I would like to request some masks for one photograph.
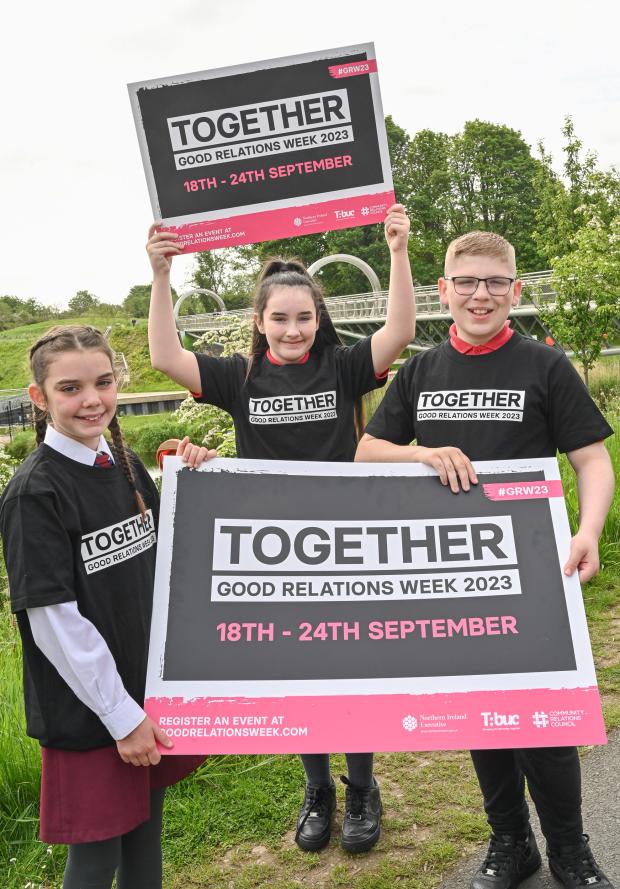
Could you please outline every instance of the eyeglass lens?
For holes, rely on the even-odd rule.
[[[452,279],[457,294],[470,296],[476,292],[481,281],[485,282],[489,294],[493,296],[504,296],[508,294],[513,279],[502,277],[495,277],[484,279],[473,277],[457,276]]]

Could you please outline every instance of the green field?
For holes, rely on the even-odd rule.
[[[146,319],[138,319],[136,326],[132,326],[130,318],[121,316],[68,319],[62,323],[91,324],[103,330],[110,324],[112,329],[109,339],[113,349],[124,354],[129,367],[130,379],[124,390],[132,392],[175,391],[180,387],[167,377],[151,368],[148,350]],[[0,390],[26,387],[30,381],[27,353],[33,342],[51,326],[48,321],[0,332]],[[613,390],[620,395],[620,356],[605,356],[590,373],[591,389],[595,394],[602,387]]]
[[[152,369],[148,352],[147,325],[146,319],[139,319],[135,327],[131,323],[131,319],[117,316],[111,318],[90,316],[86,318],[74,318],[63,321],[63,323],[94,325],[103,331],[110,324],[112,328],[109,338],[113,350],[124,353],[129,366],[130,378],[126,389],[133,392],[172,391],[179,388],[169,378]],[[52,325],[48,321],[11,329],[0,333],[0,389],[23,388],[29,384],[28,351],[35,340]]]
[[[468,755],[460,752],[378,754],[375,770],[382,789],[385,811],[383,836],[375,850],[359,857],[348,856],[338,848],[338,819],[331,845],[319,854],[303,854],[293,844],[292,833],[303,785],[302,768],[296,756],[262,757],[211,757],[193,777],[167,792],[164,829],[166,889],[225,887],[229,889],[288,889],[310,885],[319,889],[334,889],[339,886],[357,889],[433,889],[459,858],[483,842],[488,834],[478,789]],[[3,889],[35,888],[60,889],[65,854],[63,847],[48,848],[37,841],[39,746],[24,735],[19,643],[13,619],[0,603],[0,870]],[[620,728],[620,654],[616,640],[620,618],[620,503],[614,503],[601,542],[602,571],[583,591],[607,727]],[[565,458],[560,460],[571,523],[576,523],[577,503],[574,476]],[[617,434],[607,442],[617,474],[620,470],[620,441]],[[331,767],[335,776],[345,771],[343,756],[335,756]],[[620,432],[620,411],[608,416],[616,431]],[[136,417],[132,429],[154,421]],[[339,791],[339,813],[344,798]]]

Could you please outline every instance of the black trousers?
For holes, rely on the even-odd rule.
[[[490,826],[496,834],[527,833],[529,821],[529,813],[525,797],[525,780],[539,816],[543,833],[550,848],[580,843],[583,830],[581,811],[581,772],[577,749],[572,747],[489,750],[470,751],[484,799],[484,806]]]

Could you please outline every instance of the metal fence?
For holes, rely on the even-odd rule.
[[[377,322],[386,318],[388,291],[330,297],[325,300],[330,316],[335,323]],[[522,275],[523,289],[521,306],[528,314],[532,314],[532,308],[540,301],[553,302],[555,294],[550,285],[552,272],[547,270]],[[210,313],[182,316],[178,320],[178,326],[185,332],[225,327],[227,319],[240,318],[251,318],[253,313],[251,308],[221,313]],[[415,287],[418,322],[436,318],[448,317],[448,310],[440,303],[437,285]]]
[[[6,429],[11,441],[16,433],[31,427],[33,420],[33,406],[28,396],[27,389],[12,389],[10,390],[0,390],[0,427]]]

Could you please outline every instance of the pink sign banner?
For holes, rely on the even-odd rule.
[[[376,73],[377,69],[376,59],[365,62],[351,63],[343,65],[330,66],[329,71],[330,75],[335,78],[339,78],[363,75],[363,74]]]
[[[510,482],[487,484],[483,484],[484,495],[493,501],[504,500],[527,499],[534,499],[564,496],[562,484],[561,480],[552,480],[541,483],[533,484],[514,483]]]
[[[382,222],[394,198],[391,169],[373,44],[363,44],[284,58],[133,83],[128,86],[154,218],[179,234],[183,252],[200,251]]]
[[[361,695],[318,697],[255,698],[223,700],[186,700],[182,698],[149,698],[146,707],[148,715],[162,726],[175,744],[170,753],[257,753],[318,752],[325,749],[352,752],[388,749],[394,751],[557,746],[607,743],[598,689],[594,688],[494,691],[423,695]]]
[[[193,252],[259,242],[263,240],[276,240],[298,235],[321,233],[328,225],[331,230],[347,228],[355,224],[364,224],[384,221],[387,210],[394,202],[394,192],[373,195],[370,201],[365,197],[353,197],[313,204],[307,204],[265,211],[261,213],[237,216],[226,225],[222,225],[221,221],[205,221],[192,223],[178,228],[170,227],[172,231],[178,232],[183,253]],[[295,169],[298,165],[288,164],[289,169]]]
[[[340,464],[216,459],[191,472],[176,458],[165,458],[145,709],[173,738],[175,753],[258,753],[523,747],[606,743],[604,726],[578,577],[564,575],[571,537],[555,459],[476,462],[479,484],[455,497],[430,468],[414,464]]]

